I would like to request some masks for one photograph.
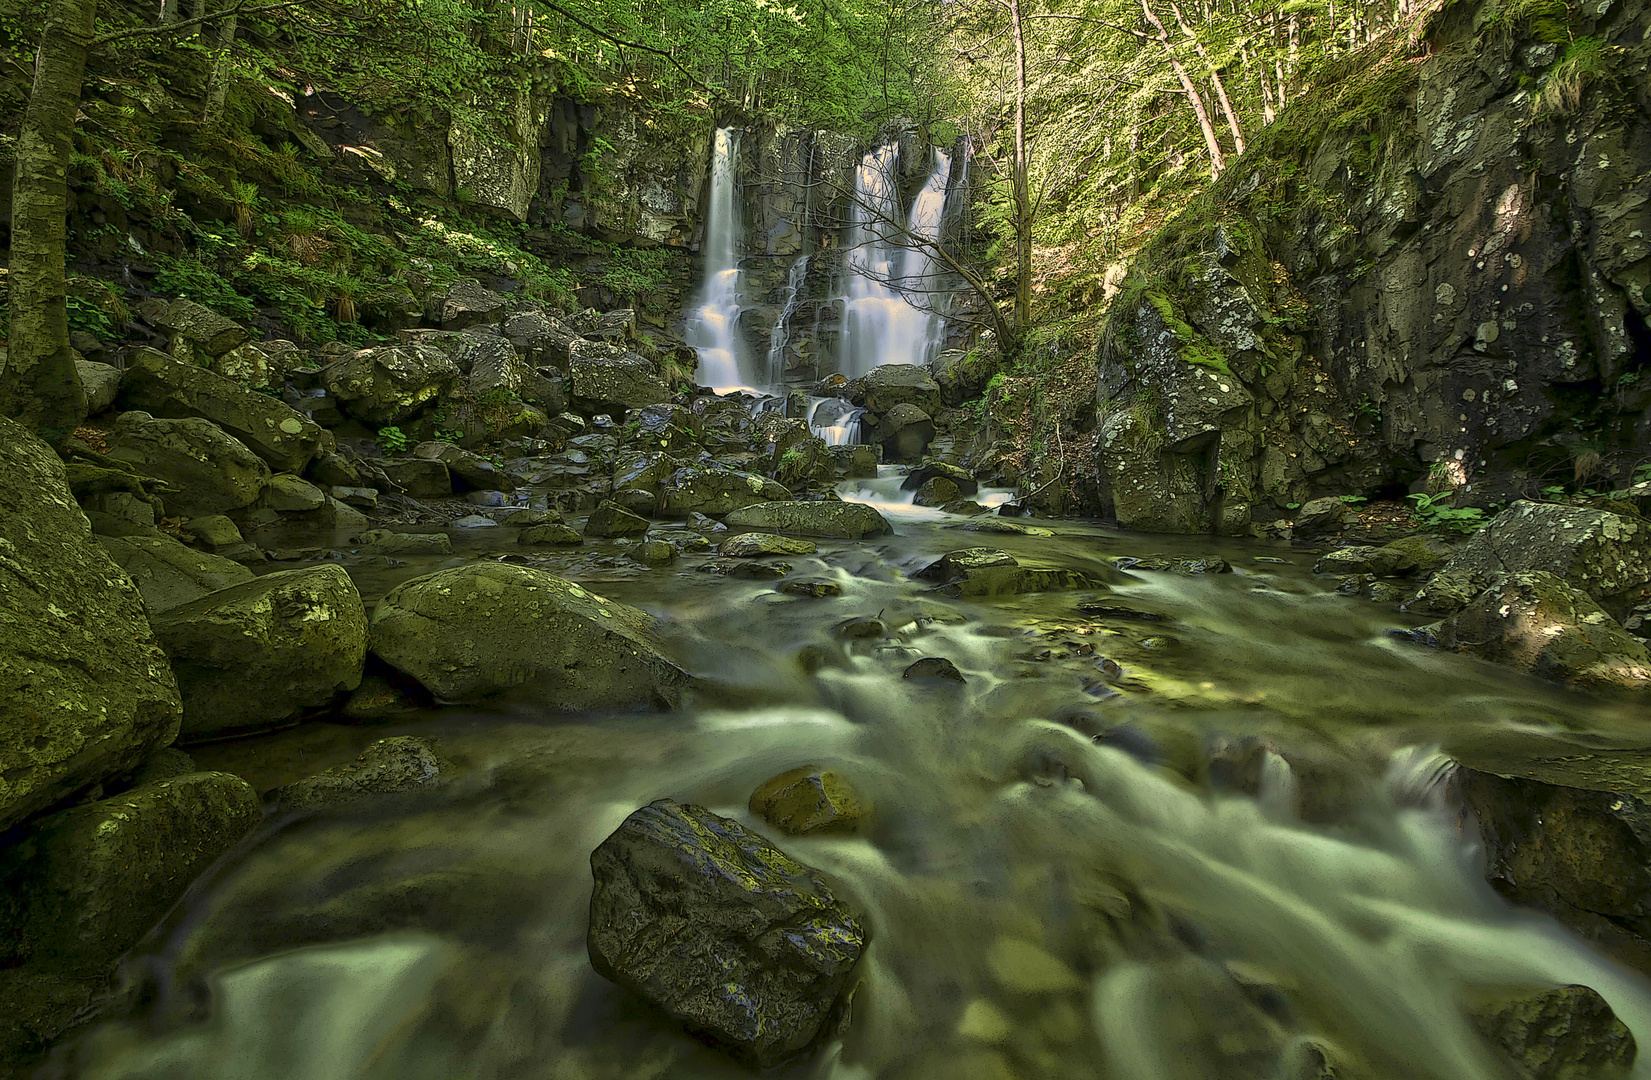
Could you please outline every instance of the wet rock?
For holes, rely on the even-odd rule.
[[[620,409],[639,408],[668,401],[672,392],[654,371],[653,365],[641,356],[608,346],[594,346],[587,341],[575,344],[569,367],[570,389],[575,399],[589,408],[609,408]]]
[[[856,617],[838,624],[834,629],[834,634],[840,638],[853,640],[858,639],[873,639],[887,637],[889,627],[880,619],[873,617]]]
[[[330,491],[331,496],[347,505],[364,509],[376,509],[378,502],[378,492],[376,488],[360,487],[349,487],[335,486]]]
[[[245,328],[193,301],[180,298],[160,306],[146,306],[141,313],[152,326],[176,338],[181,338],[207,358],[219,357],[248,342],[251,336]]]
[[[718,558],[709,560],[696,567],[698,572],[744,580],[777,580],[785,577],[791,573],[792,567],[788,562],[752,562],[736,559]]]
[[[1627,614],[1651,584],[1651,522],[1588,508],[1519,501],[1497,515],[1487,526],[1474,534],[1406,608],[1432,614],[1450,614],[1504,572],[1539,571],[1552,573],[1589,595],[1616,618]]]
[[[631,558],[645,566],[657,568],[668,565],[678,559],[678,553],[675,547],[667,541],[657,539],[653,540],[645,540],[634,545],[629,552]]]
[[[123,413],[109,435],[109,456],[143,474],[166,482],[176,489],[162,494],[168,513],[184,516],[195,516],[240,510],[256,503],[268,487],[271,475],[268,465],[252,451],[211,422],[200,418],[157,419],[139,411]]]
[[[882,415],[876,430],[877,442],[883,447],[885,460],[895,462],[913,461],[918,459],[935,439],[936,429],[931,415],[915,405],[901,403]]]
[[[639,536],[646,533],[649,525],[648,520],[627,510],[610,500],[605,500],[589,516],[584,529],[584,536],[591,538],[601,538]]]
[[[270,509],[280,513],[309,513],[322,509],[326,503],[326,495],[321,489],[301,478],[290,474],[277,474],[272,477],[265,504]]]
[[[846,446],[834,446],[829,449],[838,471],[847,478],[874,478],[877,474],[877,469],[880,459],[878,447],[862,444]]]
[[[195,739],[265,729],[297,720],[308,710],[329,704],[339,695],[356,688],[360,682],[367,643],[367,621],[362,601],[347,573],[334,564],[272,573],[169,609],[154,618],[155,632],[172,663],[183,701],[182,737]]]
[[[498,527],[498,522],[491,517],[481,514],[470,514],[454,520],[450,525],[455,529],[488,529]]]
[[[928,507],[942,507],[960,500],[961,493],[957,485],[952,481],[943,477],[934,477],[926,481],[916,490],[913,500],[914,505]]]
[[[397,424],[411,417],[456,385],[461,373],[455,362],[437,347],[421,343],[362,349],[330,364],[322,373],[329,392],[349,415],[372,427]]]
[[[76,370],[87,398],[88,416],[95,416],[112,406],[118,398],[122,375],[120,370],[108,364],[82,360],[75,361]]]
[[[795,835],[824,831],[851,831],[860,827],[872,811],[872,804],[861,797],[845,777],[833,770],[810,765],[790,770],[767,780],[753,792],[748,805],[750,812],[782,831]]]
[[[0,831],[107,777],[127,772],[153,751],[173,742],[182,711],[174,677],[151,631],[140,592],[99,545],[68,489],[61,459],[43,442],[10,420],[0,418]]]
[[[1226,560],[1217,556],[1187,557],[1156,556],[1145,558],[1119,558],[1113,563],[1120,569],[1172,573],[1184,576],[1230,573],[1232,568]]]
[[[583,538],[580,533],[565,524],[555,523],[525,527],[516,538],[519,545],[540,546],[575,546],[583,543]]]
[[[434,744],[428,739],[411,736],[399,736],[376,741],[368,746],[356,761],[275,789],[266,799],[282,810],[316,810],[348,805],[368,798],[435,786],[442,779],[442,763]]]
[[[537,367],[547,367],[562,371],[567,369],[571,350],[579,336],[551,317],[537,310],[515,314],[504,320],[501,327],[503,334],[530,363]]]
[[[859,540],[892,532],[892,527],[874,508],[862,504],[833,501],[811,502],[765,502],[739,508],[729,513],[724,520],[730,526],[822,537]]]
[[[449,286],[440,303],[440,322],[444,330],[461,330],[467,327],[502,321],[508,305],[507,298],[482,286],[474,279],[459,279]]]
[[[933,415],[941,406],[940,388],[928,371],[917,365],[889,364],[876,367],[861,380],[865,407],[872,412],[884,416],[900,405],[911,405],[926,415]]]
[[[995,515],[978,518],[955,526],[963,531],[1043,537],[1051,537],[1055,535],[1053,531],[1042,527],[1026,525]]]
[[[223,515],[208,515],[190,519],[181,526],[180,533],[192,543],[215,553],[221,553],[244,543],[243,537],[233,521]]]
[[[495,563],[480,563],[409,580],[391,591],[377,607],[370,627],[372,652],[446,701],[473,701],[518,687],[542,704],[564,710],[676,707],[689,677],[667,658],[652,617],[543,571]]]
[[[660,513],[658,496],[653,492],[642,488],[627,487],[614,491],[610,501],[630,512],[642,517],[653,517]]]
[[[972,496],[978,493],[979,484],[967,470],[941,461],[930,460],[912,468],[902,483],[902,490],[919,490],[930,481],[942,479],[950,482],[956,486],[960,496]]]
[[[778,483],[755,474],[716,468],[691,467],[678,470],[662,487],[660,501],[661,514],[668,516],[682,516],[696,512],[711,516],[723,516],[739,508],[756,504],[785,501],[791,499],[791,492]]]
[[[252,579],[253,573],[232,560],[190,548],[167,535],[150,536],[98,537],[97,542],[132,579],[149,611],[156,613],[205,595]]]
[[[452,482],[451,490],[473,491],[478,490],[499,490],[508,486],[507,477],[498,466],[470,451],[446,442],[419,443],[415,448],[413,456],[438,461],[445,466]]]
[[[902,674],[902,679],[939,679],[962,683],[966,681],[964,676],[950,660],[945,658],[932,657],[921,659],[908,666]]]
[[[322,428],[277,398],[248,389],[236,381],[190,363],[182,363],[155,350],[139,348],[130,355],[121,382],[119,399],[124,409],[141,410],[159,418],[208,420],[252,451],[276,471],[301,474],[329,441]]]
[[[990,513],[989,509],[974,501],[960,499],[944,504],[941,508],[944,512],[961,516],[977,516]]]
[[[819,1036],[864,947],[867,932],[816,872],[784,855],[738,823],[695,806],[661,800],[635,812],[592,853],[593,891],[587,947],[597,972],[649,1000],[688,1027],[762,1068],[774,1065],[807,1048]]]
[[[144,785],[118,796],[61,811],[35,823],[18,843],[0,854],[0,877],[9,885],[0,901],[0,926],[13,931],[5,936],[8,965],[44,965],[70,975],[87,976],[101,972],[144,935],[201,872],[252,830],[263,817],[256,793],[244,780],[223,772],[197,772]]]
[[[694,449],[704,437],[705,427],[700,417],[684,406],[666,403],[646,406],[634,415],[635,430],[628,442],[640,449],[676,452]]]
[[[1314,565],[1314,573],[1336,575],[1363,574],[1385,576],[1396,574],[1403,558],[1400,552],[1373,546],[1350,546],[1331,551],[1320,558]]]
[[[1597,603],[1553,573],[1533,572],[1498,574],[1472,603],[1438,627],[1437,636],[1440,647],[1514,666],[1537,675],[1581,686],[1613,686],[1641,688],[1651,684],[1651,655],[1643,643],[1625,632]]]
[[[1404,576],[1430,573],[1447,562],[1457,549],[1453,544],[1440,538],[1426,535],[1415,535],[1390,542],[1379,549],[1387,559],[1391,559],[1394,568],[1392,572]]]
[[[1091,618],[1143,622],[1159,622],[1167,620],[1167,616],[1162,613],[1110,601],[1080,603],[1077,610],[1082,614]]]
[[[1337,497],[1327,497],[1313,500],[1303,505],[1296,513],[1293,525],[1295,535],[1302,537],[1328,535],[1356,525],[1359,517],[1354,509]]]
[[[386,458],[377,462],[378,467],[391,482],[401,488],[408,496],[419,499],[436,499],[447,498],[453,494],[453,483],[447,467],[442,461],[416,457],[403,458]]]
[[[817,545],[808,540],[767,533],[742,533],[724,540],[718,547],[719,554],[728,557],[745,558],[775,555],[786,556],[813,555],[818,551]]]
[[[815,599],[828,598],[842,595],[843,589],[839,583],[820,579],[808,579],[784,582],[779,588],[780,592],[789,595]]]
[[[1399,604],[1411,596],[1410,589],[1386,582],[1376,582],[1367,587],[1366,594],[1369,599],[1377,603],[1392,604]]]
[[[982,596],[1017,592],[1022,574],[1019,562],[1008,553],[997,549],[978,547],[954,550],[922,568],[913,577],[952,588],[955,595]]]
[[[463,497],[463,501],[469,505],[487,508],[498,508],[506,506],[511,498],[502,491],[494,490],[479,490],[466,493]]]
[[[1502,1048],[1529,1080],[1566,1080],[1627,1074],[1638,1054],[1634,1037],[1599,994],[1586,986],[1571,985],[1562,987],[1500,992],[1482,991],[1470,996],[1468,1011],[1471,1023],[1487,1040]]]
[[[830,483],[835,478],[837,471],[837,459],[823,439],[812,437],[793,446],[782,454],[774,464],[776,479],[783,485],[805,487]]]
[[[403,533],[385,529],[375,529],[362,534],[359,538],[360,546],[359,550],[361,554],[398,556],[405,555],[451,555],[454,551],[450,537],[445,533]]]

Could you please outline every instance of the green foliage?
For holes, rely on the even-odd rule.
[[[405,450],[409,441],[407,434],[398,426],[386,426],[380,428],[377,433],[377,441],[380,447],[385,451],[392,454],[398,454]]]
[[[1540,118],[1561,115],[1571,112],[1580,106],[1582,94],[1587,84],[1607,71],[1606,48],[1598,38],[1582,37],[1569,43],[1563,54],[1544,75],[1532,102],[1532,114]]]
[[[1453,498],[1454,492],[1444,492],[1437,494],[1414,493],[1406,497],[1413,504],[1412,513],[1423,523],[1423,527],[1433,531],[1449,531],[1464,534],[1471,534],[1489,522],[1489,516],[1483,508],[1473,507],[1454,507],[1441,504]]]

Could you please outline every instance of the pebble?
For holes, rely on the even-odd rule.
[[[1082,989],[1082,982],[1069,966],[1034,943],[1019,938],[1000,937],[987,949],[986,960],[987,968],[994,981],[1004,990],[1019,994],[1050,994],[1072,992]]]

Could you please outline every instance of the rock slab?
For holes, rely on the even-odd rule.
[[[648,999],[688,1027],[761,1068],[775,1065],[807,1048],[819,1036],[864,947],[867,932],[816,871],[793,860],[738,823],[701,808],[664,799],[637,810],[592,853],[593,892],[587,946],[596,971]]]

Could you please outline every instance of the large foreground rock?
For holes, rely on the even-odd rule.
[[[1651,686],[1651,653],[1586,594],[1550,573],[1534,572],[1498,574],[1471,604],[1442,623],[1437,636],[1442,647],[1511,665],[1537,675],[1586,687],[1616,686],[1639,689]]]
[[[612,348],[581,343],[568,363],[572,395],[589,408],[637,408],[669,401],[671,391],[654,371],[653,365],[641,356]]]
[[[176,419],[195,417],[210,421],[240,441],[277,471],[299,474],[321,450],[325,436],[323,429],[277,398],[252,391],[233,380],[195,365],[183,363],[152,349],[138,349],[128,361],[119,392],[123,408],[143,410],[155,416]]]
[[[216,591],[252,580],[255,575],[246,567],[227,558],[188,547],[169,535],[115,537],[99,536],[97,541],[115,562],[132,579],[150,613],[157,613]]]
[[[538,701],[558,710],[676,707],[689,676],[668,659],[650,615],[588,592],[578,585],[540,570],[497,563],[480,563],[408,580],[389,593],[378,605],[371,624],[371,649],[377,656],[419,681],[439,698],[451,701],[476,700],[512,688],[522,687]]]
[[[175,490],[162,494],[168,512],[190,517],[232,512],[251,506],[267,491],[272,477],[268,465],[241,442],[210,421],[201,418],[161,419],[140,411],[123,413],[109,435],[110,457],[129,464],[135,471],[170,484]]]
[[[90,785],[134,767],[148,754],[171,743],[179,729],[180,703],[173,675],[151,632],[140,593],[93,539],[88,522],[68,491],[61,461],[46,445],[14,422],[0,418],[0,831]]]
[[[328,366],[322,374],[328,391],[350,415],[370,425],[393,425],[412,416],[455,385],[462,374],[453,360],[433,345],[415,343],[406,345],[363,349]]]
[[[260,730],[299,719],[306,710],[329,704],[337,694],[355,689],[360,683],[367,643],[367,623],[362,601],[348,575],[335,564],[273,573],[169,609],[155,618],[155,631],[173,664],[184,703],[183,737],[198,738]]]
[[[593,967],[606,977],[649,1000],[686,1025],[760,1067],[772,1066],[814,1042],[863,949],[867,933],[816,872],[790,858],[738,823],[696,806],[661,800],[634,812],[590,857],[594,882],[587,944]]]
[[[855,540],[892,533],[891,525],[877,510],[864,504],[833,501],[764,502],[743,507],[730,512],[725,519],[729,526],[814,536]]]
[[[1618,619],[1643,599],[1642,595],[1651,584],[1651,522],[1581,507],[1519,501],[1501,513],[1468,541],[1406,606],[1409,610],[1446,616],[1463,607],[1500,573],[1532,571],[1550,572],[1591,596]]]
[[[1469,1005],[1469,1019],[1480,1033],[1506,1051],[1529,1080],[1569,1080],[1626,1075],[1638,1055],[1633,1034],[1598,993],[1587,986],[1569,985],[1535,990],[1481,991]]]
[[[941,388],[927,370],[921,366],[905,364],[892,364],[877,366],[860,380],[865,393],[864,402],[867,409],[876,414],[887,413],[899,405],[911,405],[930,415],[938,411],[941,405]]]

